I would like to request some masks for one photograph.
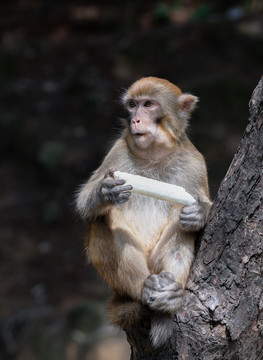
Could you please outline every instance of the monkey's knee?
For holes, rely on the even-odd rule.
[[[148,309],[143,306],[141,302],[128,298],[119,297],[117,294],[111,300],[108,306],[108,315],[110,319],[113,324],[118,326],[124,330],[129,329],[136,325],[142,321],[143,321],[145,327],[145,319],[147,319]]]

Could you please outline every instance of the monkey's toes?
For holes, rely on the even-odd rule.
[[[146,279],[144,283],[144,287],[149,288],[154,290],[158,290],[160,288],[159,279],[159,275],[155,274],[151,274],[153,275],[148,276],[148,278]]]
[[[175,276],[170,272],[162,271],[159,275],[159,281],[162,287],[170,284],[175,282]]]
[[[155,293],[155,296],[149,296],[147,301],[147,305],[152,309],[173,314],[174,313],[182,306],[184,293],[182,287],[179,289],[170,285],[167,288],[163,289],[158,293]]]

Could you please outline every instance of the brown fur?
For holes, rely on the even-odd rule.
[[[136,103],[136,107],[130,109],[131,121],[123,135],[116,142],[98,169],[81,189],[77,201],[77,208],[82,217],[89,222],[89,229],[86,239],[86,245],[88,256],[101,275],[117,294],[111,303],[109,313],[113,322],[125,329],[136,325],[141,317],[152,314],[157,310],[161,311],[158,316],[152,316],[151,338],[155,346],[159,346],[171,332],[172,323],[165,314],[173,314],[182,303],[183,292],[193,258],[195,234],[204,224],[207,218],[210,206],[206,167],[203,157],[196,149],[185,134],[188,119],[197,101],[194,96],[182,93],[180,89],[166,80],[151,77],[141,79],[133,84],[123,97],[123,101],[126,106],[132,98]],[[133,194],[129,199],[128,190],[118,190],[118,186],[126,186],[112,182],[108,174],[111,168],[156,179],[181,186],[198,199],[198,203],[191,207],[173,206],[169,203],[140,195]],[[154,128],[151,142],[145,142],[144,137],[139,136],[141,142],[136,142],[137,131]],[[152,110],[145,107],[145,98],[156,102]],[[157,124],[155,120],[161,112],[162,120]],[[120,193],[126,198],[121,201]]]

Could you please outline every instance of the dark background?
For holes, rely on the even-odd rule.
[[[213,199],[240,141],[247,122],[249,99],[262,74],[263,62],[263,7],[261,1],[215,1],[207,2],[194,0],[170,1],[72,1],[30,0],[1,1],[0,8],[0,247],[0,359],[38,360],[127,360],[125,342],[109,327],[104,315],[110,292],[86,260],[84,249],[84,227],[74,213],[74,192],[98,165],[118,132],[124,113],[118,101],[121,91],[139,77],[151,75],[166,78],[183,89],[200,97],[200,103],[192,118],[188,133],[191,139],[207,160],[211,193]]]

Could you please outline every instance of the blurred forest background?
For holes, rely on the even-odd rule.
[[[95,1],[67,0],[1,0],[0,8],[0,232],[0,359],[37,360],[123,360],[129,359],[129,348],[124,339],[110,327],[105,316],[105,310],[110,291],[87,262],[84,251],[85,227],[74,214],[74,192],[98,165],[117,134],[125,114],[118,101],[122,89],[140,77],[151,75],[167,78],[183,89],[200,97],[200,103],[191,120],[189,136],[207,160],[212,198],[214,197],[236,150],[247,122],[249,99],[263,72],[263,4],[261,0],[243,1],[201,1],[197,0],[145,1],[99,0]]]

